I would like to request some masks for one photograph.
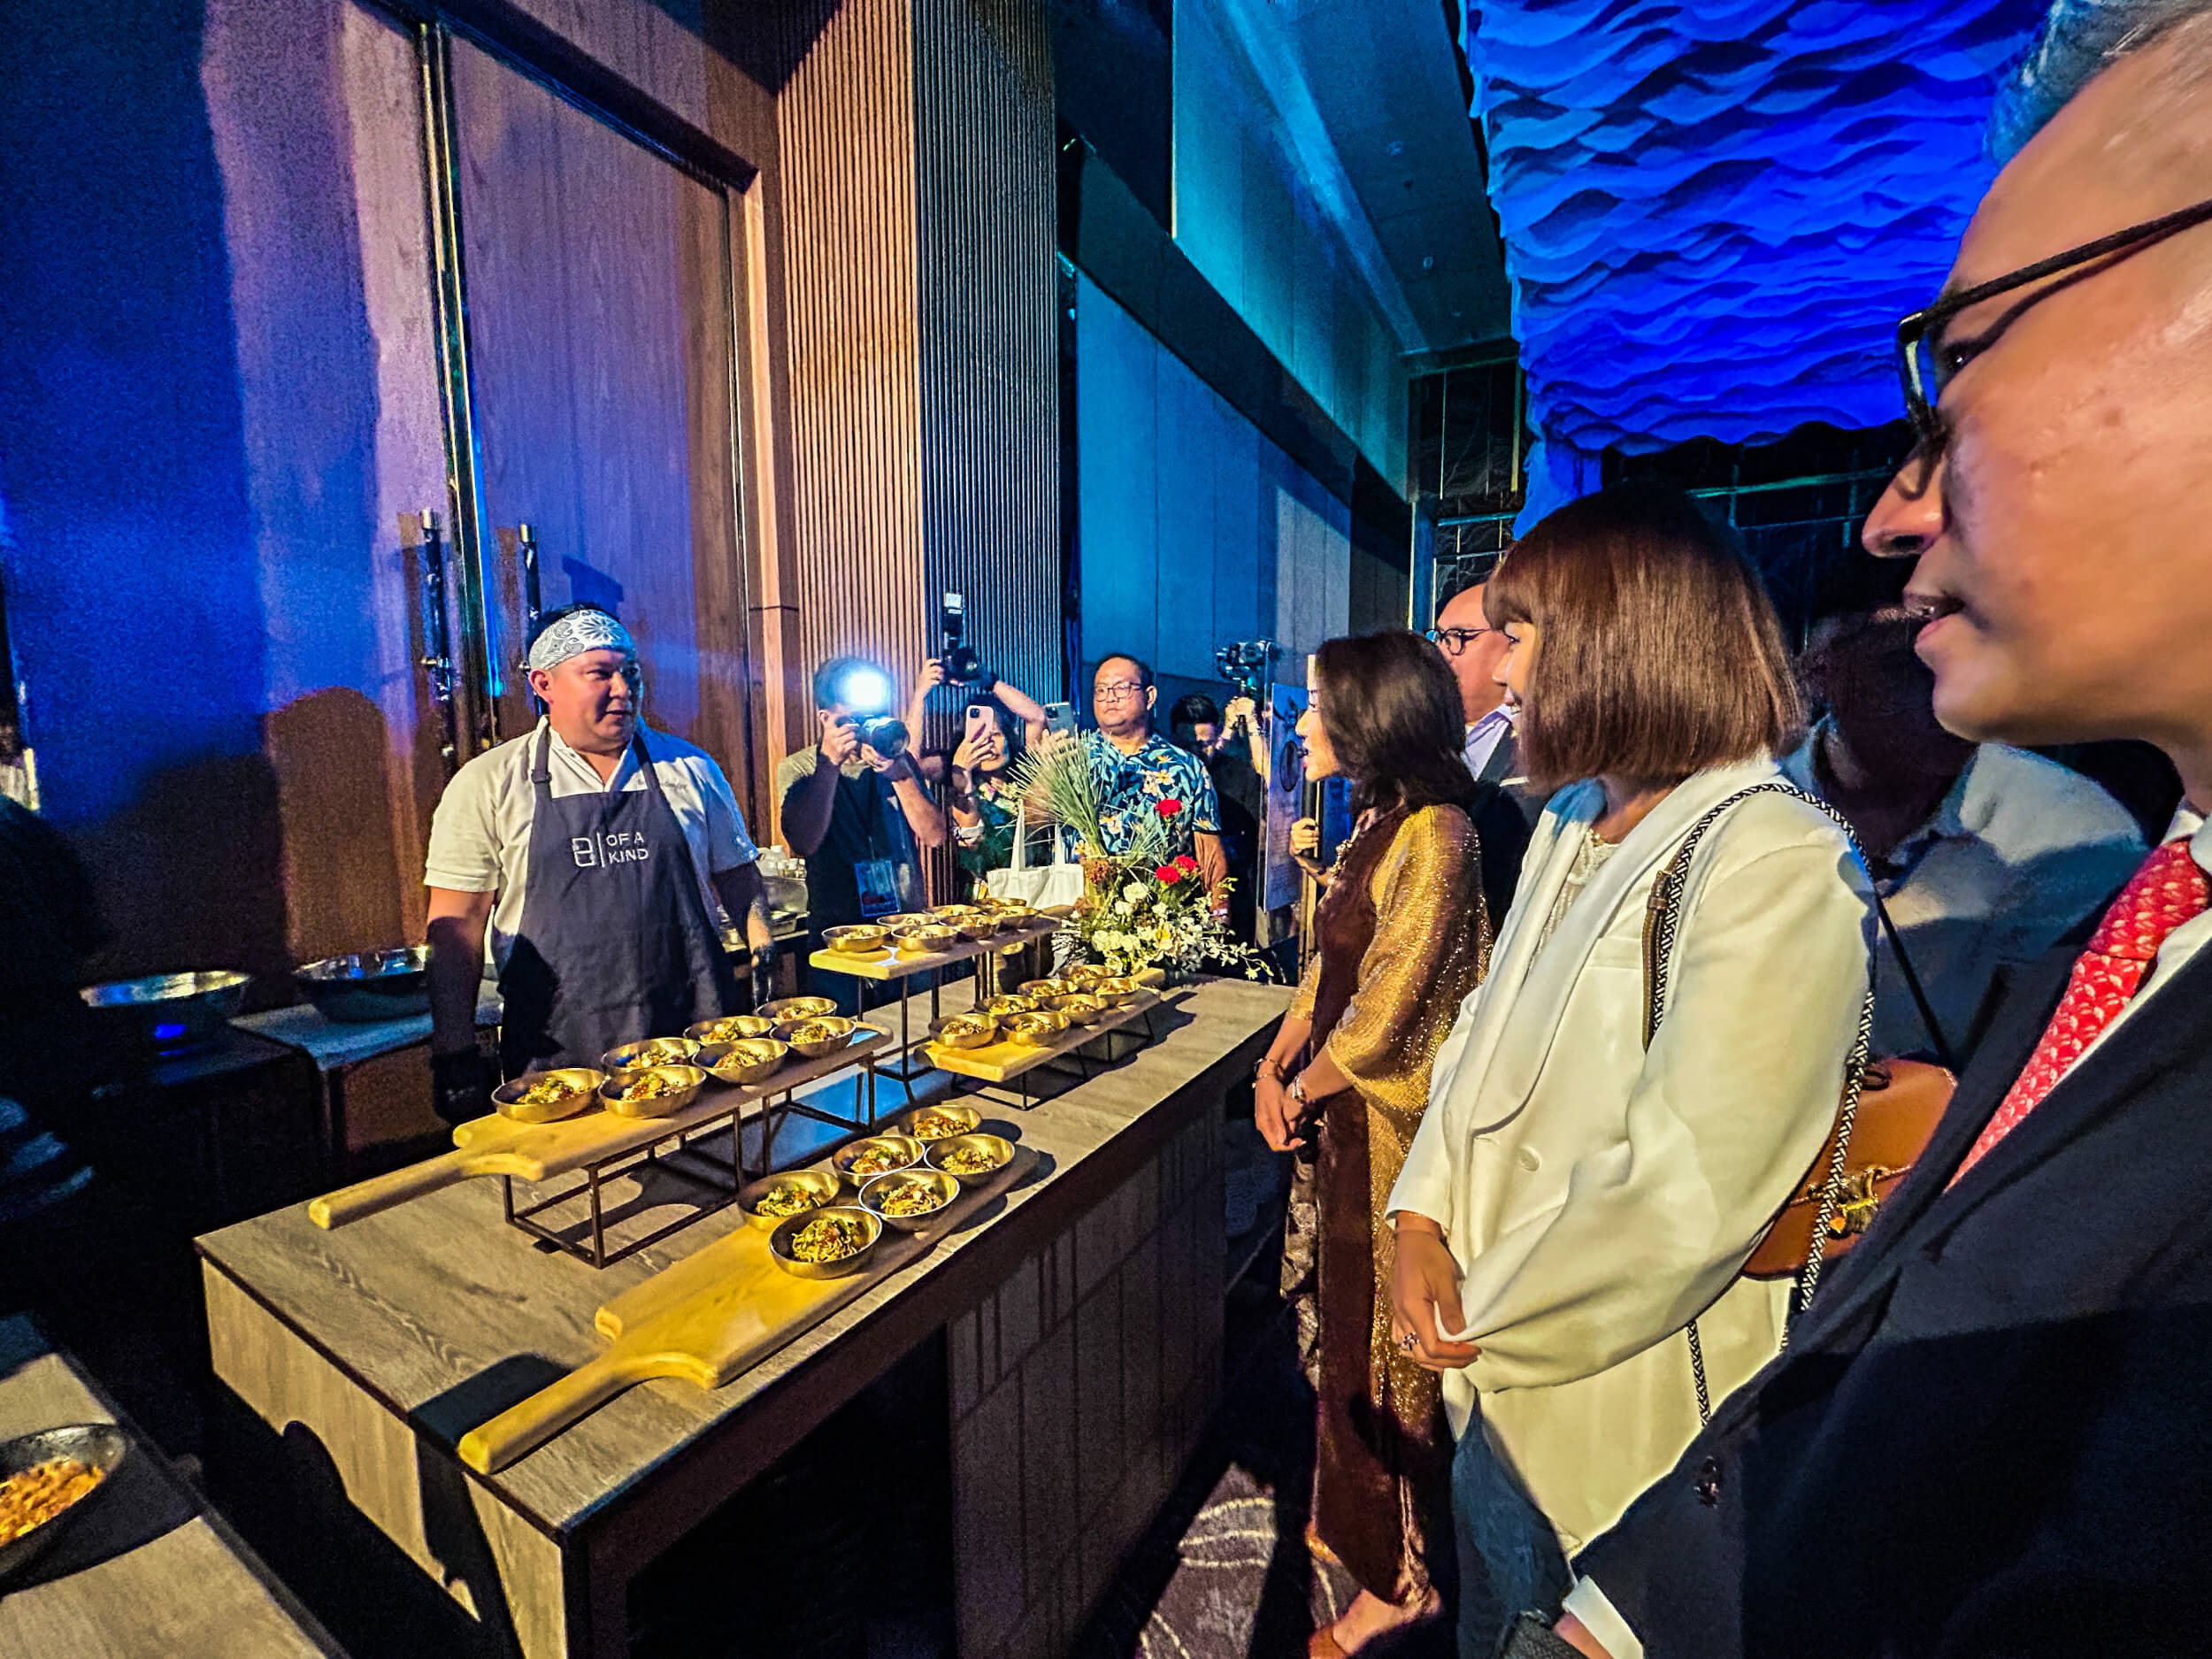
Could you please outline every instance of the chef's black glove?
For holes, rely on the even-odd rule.
[[[446,1122],[457,1125],[486,1114],[490,1092],[496,1081],[480,1050],[474,1048],[447,1055],[433,1054],[431,1063],[434,1110]]]
[[[753,949],[750,954],[750,976],[753,1007],[757,1009],[774,998],[778,953],[775,945],[772,942]]]

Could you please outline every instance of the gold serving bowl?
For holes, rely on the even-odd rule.
[[[597,1097],[611,1110],[629,1118],[664,1117],[680,1110],[695,1100],[709,1076],[703,1069],[693,1064],[657,1064],[615,1074],[601,1086]]]
[[[896,931],[891,934],[892,942],[900,952],[910,955],[932,954],[951,949],[960,941],[960,932],[956,926],[933,921],[925,921]]]
[[[623,1044],[606,1052],[602,1058],[602,1067],[609,1073],[661,1065],[691,1064],[697,1053],[700,1044],[689,1037],[659,1037]]]
[[[776,1037],[787,1045],[791,1051],[808,1060],[818,1059],[838,1052],[849,1044],[858,1025],[857,1019],[842,1016],[816,1017],[784,1020],[776,1028]]]
[[[927,1144],[979,1130],[982,1114],[974,1108],[939,1105],[913,1108],[898,1119],[899,1132]]]
[[[876,919],[878,925],[893,933],[916,927],[933,924],[936,918],[929,912],[893,913]]]
[[[1065,1018],[1071,1025],[1085,1025],[1095,1023],[1110,1011],[1107,1004],[1094,995],[1085,993],[1077,993],[1052,999],[1048,1006]]]
[[[1075,990],[1088,990],[1101,981],[1115,977],[1110,968],[1099,964],[1080,964],[1071,965],[1064,970],[1061,977]]]
[[[997,1018],[1037,1011],[1042,1005],[1039,999],[1025,995],[1003,995],[988,999],[982,1006],[980,1012]]]
[[[791,1171],[755,1180],[740,1188],[735,1202],[752,1226],[771,1231],[793,1217],[834,1203],[842,1187],[842,1180],[833,1171],[808,1169]],[[803,1202],[803,1209],[784,1207]]]
[[[775,1021],[763,1015],[735,1015],[699,1022],[687,1028],[683,1035],[702,1045],[725,1045],[745,1040],[766,1037],[772,1033]]]
[[[830,927],[822,935],[826,947],[833,952],[857,956],[872,954],[884,948],[888,935],[886,927],[875,923]]]
[[[769,1242],[772,1257],[781,1269],[800,1279],[819,1280],[838,1279],[863,1270],[884,1233],[882,1221],[870,1211],[853,1205],[831,1205],[785,1218],[770,1233]],[[856,1235],[857,1246],[849,1253],[827,1261],[805,1261],[794,1252],[800,1234],[814,1224],[826,1220],[844,1225]]]
[[[853,1141],[833,1155],[832,1165],[839,1174],[858,1185],[875,1176],[914,1167],[922,1161],[924,1144],[910,1135],[886,1134],[868,1137]],[[868,1165],[856,1171],[855,1164]]]
[[[934,1041],[949,1049],[968,1049],[984,1048],[996,1041],[998,1033],[997,1019],[987,1014],[970,1012],[948,1016],[932,1022],[931,1032]]]
[[[895,1230],[910,1233],[918,1232],[959,1197],[961,1187],[956,1178],[933,1170],[912,1169],[872,1178],[860,1189],[860,1206]]]
[[[1026,927],[1037,919],[1037,914],[1033,907],[1025,902],[1008,899],[992,901],[989,908],[1005,928]]]
[[[757,1011],[760,1015],[778,1023],[790,1020],[818,1018],[837,1014],[837,1005],[833,999],[821,996],[806,995],[781,999],[764,1004]]]
[[[988,939],[997,929],[997,922],[990,912],[973,906],[948,906],[940,908],[932,913],[932,920],[939,925],[953,926],[963,940],[976,941]]]
[[[1110,1007],[1122,1005],[1139,995],[1145,987],[1135,977],[1106,977],[1096,981],[1088,987],[1088,993]]]
[[[494,1090],[491,1097],[500,1115],[524,1123],[546,1123],[569,1118],[597,1105],[596,1092],[606,1080],[606,1073],[595,1069],[577,1067],[555,1069],[525,1075]],[[530,1100],[524,1098],[534,1092],[547,1092],[549,1085],[557,1086],[561,1092],[551,1100]]]
[[[718,1082],[746,1087],[764,1082],[781,1067],[789,1051],[788,1045],[779,1039],[761,1037],[726,1043],[703,1044],[695,1059]]]
[[[1072,994],[1078,987],[1069,980],[1060,978],[1047,978],[1022,983],[1018,988],[1020,994],[1041,1004],[1054,998]]]
[[[1010,1014],[1002,1020],[1002,1026],[1009,1039],[1014,1041],[1034,1046],[1046,1043],[1066,1028],[1067,1023],[1063,1015],[1048,1010],[1039,1010],[1031,1011]]]
[[[987,1133],[971,1133],[932,1143],[926,1153],[926,1166],[951,1176],[965,1187],[978,1186],[995,1179],[1010,1164],[1015,1151],[1012,1143],[999,1136]]]

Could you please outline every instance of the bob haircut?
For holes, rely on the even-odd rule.
[[[1803,726],[1801,705],[1776,615],[1758,573],[1732,531],[1709,519],[1680,489],[1638,481],[1614,487],[1569,503],[1544,518],[1509,554],[1484,595],[1492,626],[1532,625],[1539,632],[1517,732],[1519,756],[1535,788],[1550,789],[1609,774],[1639,787],[1672,787],[1699,771],[1786,753]]]
[[[1323,642],[1314,658],[1318,714],[1340,768],[1353,784],[1356,805],[1415,809],[1438,804],[1471,805],[1475,785],[1464,762],[1462,703],[1456,681],[1437,649],[1408,631],[1394,630],[1366,635],[1333,638]]]

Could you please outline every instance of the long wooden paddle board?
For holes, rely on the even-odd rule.
[[[721,1386],[780,1349],[887,1276],[925,1255],[934,1243],[1036,1166],[1036,1154],[1018,1146],[1009,1166],[990,1183],[965,1189],[925,1235],[887,1231],[865,1268],[845,1278],[824,1281],[796,1279],[773,1263],[765,1230],[743,1226],[598,1308],[594,1325],[612,1342],[608,1351],[462,1437],[457,1450],[463,1462],[480,1473],[493,1473],[526,1455],[629,1387],[656,1378],[678,1378],[704,1390]]]
[[[740,1088],[710,1081],[693,1102],[664,1117],[634,1118],[598,1108],[547,1124],[525,1124],[495,1114],[464,1123],[453,1131],[457,1149],[311,1200],[307,1207],[310,1219],[319,1227],[334,1229],[472,1178],[506,1175],[540,1183],[674,1137],[700,1125],[833,1073],[892,1041],[887,1031],[862,1025],[844,1048],[833,1055],[788,1064],[761,1084]]]

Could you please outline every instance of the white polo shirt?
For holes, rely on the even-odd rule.
[[[530,770],[539,733],[549,729],[542,718],[536,728],[465,763],[449,784],[434,812],[426,863],[425,885],[463,892],[497,892],[487,943],[492,962],[503,970],[522,919],[534,800]],[[708,878],[756,860],[758,856],[725,773],[709,755],[669,733],[639,728],[668,804],[684,834],[710,918],[718,928],[730,924]],[[589,762],[554,733],[549,746],[549,789],[552,796],[644,789],[648,783],[631,750],[604,786]]]

